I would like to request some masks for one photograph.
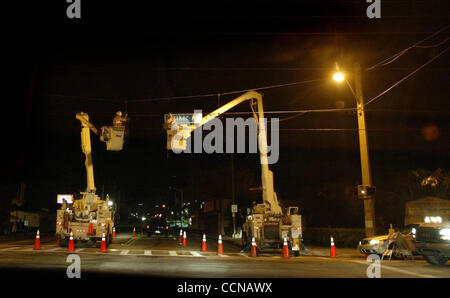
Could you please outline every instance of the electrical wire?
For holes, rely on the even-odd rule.
[[[403,55],[404,54],[411,49],[416,47],[423,48],[430,48],[439,46],[443,44],[448,41],[449,38],[448,38],[442,42],[432,45],[423,46],[419,46],[420,44],[429,39],[443,32],[449,28],[449,24],[443,28],[439,30],[409,47],[391,56],[372,66],[365,69],[365,71],[369,71],[374,69],[379,66],[384,66],[389,64],[393,62]]]
[[[226,95],[236,94],[251,91],[265,90],[270,89],[291,86],[304,84],[322,81],[327,80],[327,78],[323,78],[319,79],[315,79],[295,82],[283,84],[273,85],[266,86],[248,89],[237,90],[228,92],[220,92],[205,94],[182,96],[165,97],[144,99],[126,100],[127,104],[133,103],[144,102],[162,101],[169,100],[190,99],[194,98],[211,97],[216,97]],[[100,98],[81,96],[76,96],[56,94],[47,94],[44,96],[53,97],[61,97],[79,99],[85,100],[113,102],[118,103],[123,103],[122,101]]]
[[[366,103],[363,105],[366,106],[379,98],[404,81],[426,66],[445,53],[450,47],[447,47],[446,49],[442,51],[431,59],[401,79],[393,85],[374,97]]]

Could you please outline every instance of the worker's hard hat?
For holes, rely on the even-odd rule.
[[[117,111],[119,112],[116,112],[117,117],[118,116],[122,116],[122,112],[121,111]]]

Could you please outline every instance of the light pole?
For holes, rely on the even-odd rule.
[[[341,72],[338,72],[333,75],[333,79],[338,82],[345,80],[356,100],[357,108],[358,130],[360,149],[361,168],[362,178],[362,185],[358,185],[358,198],[364,199],[365,229],[367,238],[368,237],[376,235],[374,198],[375,188],[372,184],[368,147],[365,118],[364,105],[364,101],[361,76],[361,68],[359,63],[354,64],[353,74],[355,78],[355,92],[350,84]]]

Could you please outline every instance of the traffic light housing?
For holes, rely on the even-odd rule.
[[[376,189],[374,186],[358,185],[357,188],[357,192],[358,198],[365,199],[367,199],[375,195],[376,191]]]

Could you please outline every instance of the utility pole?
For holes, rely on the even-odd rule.
[[[364,100],[362,88],[361,71],[360,63],[354,63],[355,89],[355,94],[357,102],[357,110],[358,126],[360,149],[361,168],[362,176],[362,185],[358,187],[358,197],[364,200],[365,226],[366,236],[368,237],[376,235],[375,218],[374,189],[371,178],[370,166],[366,128],[364,108]]]

